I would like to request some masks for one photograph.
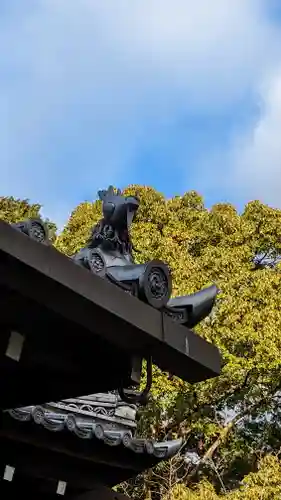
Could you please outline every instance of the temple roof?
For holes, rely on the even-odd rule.
[[[133,357],[147,358],[148,351],[154,364],[186,381],[195,382],[220,374],[221,359],[217,348],[185,326],[178,324],[170,318],[108,281],[81,267],[52,247],[34,241],[0,220],[0,380],[0,407],[4,409],[66,398],[73,395],[112,390],[121,385],[126,389],[133,384],[131,362]],[[34,383],[34,372],[40,380],[40,392]]]
[[[168,459],[176,454],[179,450],[182,444],[182,440],[176,440],[157,442],[147,439],[134,437],[136,426],[135,418],[136,410],[132,405],[123,404],[122,400],[114,411],[112,404],[104,402],[106,396],[110,399],[110,395],[101,395],[95,395],[95,400],[92,396],[67,400],[56,403],[49,403],[45,405],[24,407],[24,408],[8,410],[6,413],[16,421],[34,423],[41,426],[51,432],[68,432],[81,439],[93,441],[93,446],[96,441],[102,442],[107,445],[113,447],[119,446],[127,449],[139,454],[144,454],[162,460]],[[96,405],[99,396],[100,396],[100,406]]]
[[[20,487],[26,481],[46,483],[54,493],[53,483],[65,483],[69,492],[91,490],[98,484],[111,486],[133,477],[161,461],[172,457],[181,450],[182,440],[157,442],[136,436],[136,406],[127,402],[141,402],[140,397],[128,398],[127,389],[140,383],[140,369],[142,360],[147,359],[147,393],[151,384],[152,361],[161,369],[190,382],[200,381],[220,374],[221,358],[218,349],[188,328],[193,315],[192,327],[207,315],[215,297],[213,291],[202,299],[202,295],[167,304],[171,291],[171,275],[167,265],[159,261],[121,266],[118,262],[107,262],[108,253],[101,254],[90,245],[76,254],[76,260],[63,255],[40,237],[44,234],[29,221],[11,226],[0,220],[0,410],[0,431],[1,467],[13,469],[14,479],[7,479]],[[127,198],[118,201],[112,189],[102,193],[103,202],[107,196],[112,221],[112,204],[107,195],[114,196],[116,210],[128,204],[133,208],[139,203]],[[129,238],[124,248],[124,242],[115,231],[113,241],[130,253],[131,245]],[[98,391],[105,391],[98,394],[70,399],[72,395]],[[178,322],[183,305],[188,308],[188,315]],[[100,261],[106,270],[106,280],[101,276]],[[118,387],[124,401],[114,391]],[[110,213],[105,209],[104,218]]]
[[[131,478],[162,461],[170,458],[179,452],[182,446],[182,440],[173,440],[158,442],[136,436],[136,422],[137,406],[123,402],[117,392],[103,393],[39,405],[34,405],[3,411],[0,429],[0,443],[3,466],[13,466],[17,472],[18,480],[31,478],[35,482],[39,478],[47,484],[65,481],[69,491],[81,490],[86,491],[92,489],[97,481],[109,487],[113,486]]]

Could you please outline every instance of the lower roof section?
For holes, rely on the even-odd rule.
[[[3,467],[7,465],[12,466],[18,474],[25,477],[42,478],[54,481],[63,481],[68,484],[68,488],[73,489],[91,490],[98,481],[107,486],[113,486],[123,481],[133,477],[163,460],[170,458],[180,451],[182,440],[156,442],[135,437],[127,424],[126,419],[121,417],[117,426],[100,425],[101,420],[93,422],[93,418],[88,419],[74,412],[64,412],[58,408],[51,405],[38,406],[2,412],[2,423],[0,433],[1,458]]]

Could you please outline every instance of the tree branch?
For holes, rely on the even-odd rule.
[[[252,405],[234,417],[221,431],[218,437],[205,453],[201,459],[198,463],[192,470],[187,477],[187,483],[194,477],[203,464],[212,459],[215,452],[222,442],[226,440],[234,427],[252,412],[259,407],[265,403],[267,403],[269,398],[272,399],[275,397],[275,393],[280,389],[281,383],[278,383],[273,389],[270,394],[262,398],[257,402]]]
[[[198,404],[194,409],[193,416],[194,416],[203,410],[208,408],[210,405],[215,406],[219,405],[223,401],[227,401],[229,398],[234,396],[241,391],[246,388],[251,374],[256,370],[253,368],[247,372],[244,379],[243,383],[232,390],[228,392],[214,402],[201,405]],[[166,433],[167,434],[172,431],[177,427],[180,432],[184,426],[188,423],[188,419],[185,419],[181,422],[174,422],[167,426]],[[191,431],[189,429],[188,433],[189,435]]]

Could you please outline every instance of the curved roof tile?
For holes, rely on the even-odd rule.
[[[180,449],[182,445],[182,439],[159,442],[155,442],[151,440],[134,437],[134,433],[136,426],[135,418],[136,408],[130,407],[120,402],[124,410],[118,417],[118,406],[112,409],[112,404],[108,404],[108,408],[104,407],[104,401],[100,400],[100,406],[97,406],[98,398],[92,399],[81,398],[74,400],[70,400],[38,406],[30,406],[6,411],[12,418],[22,422],[34,422],[38,425],[42,426],[49,431],[54,432],[67,431],[75,434],[78,438],[88,440],[92,439],[102,441],[109,446],[122,446],[130,449],[137,454],[145,454],[153,456],[159,460],[168,459],[175,455]],[[85,406],[81,408],[81,403]]]

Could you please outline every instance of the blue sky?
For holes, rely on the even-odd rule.
[[[281,4],[276,0],[119,0],[2,0],[0,4],[0,165],[1,195],[11,195],[43,203],[43,214],[56,221],[61,227],[74,207],[81,201],[94,199],[98,190],[112,183],[122,188],[130,183],[151,185],[170,197],[194,188],[204,196],[208,206],[221,201],[230,201],[240,209],[246,201],[256,198],[281,209],[280,191],[281,185]]]

